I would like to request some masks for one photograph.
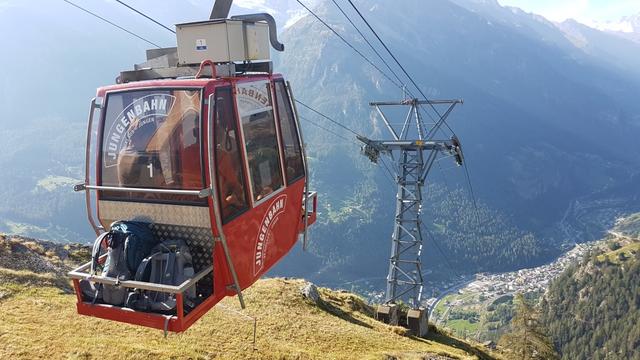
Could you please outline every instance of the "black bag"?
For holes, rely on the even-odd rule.
[[[135,276],[135,280],[152,283],[176,286],[194,277],[194,269],[192,263],[192,257],[188,247],[183,240],[170,240],[158,244],[152,251],[150,256],[144,259],[140,264]],[[157,291],[137,291],[128,295],[126,306],[134,309],[164,313],[176,313],[176,295]],[[193,308],[196,297],[196,290],[194,285],[185,291],[183,299],[186,308]]]

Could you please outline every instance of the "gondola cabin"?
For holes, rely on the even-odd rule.
[[[77,296],[77,309],[80,314],[177,332],[184,331],[224,297],[238,295],[242,305],[242,290],[250,286],[287,253],[316,218],[316,195],[308,190],[308,172],[300,128],[290,87],[280,74],[272,74],[268,41],[282,48],[275,38],[274,19],[251,16],[177,25],[178,48],[149,51],[147,64],[136,65],[135,70],[121,73],[116,85],[101,87],[92,103],[88,122],[86,180],[75,191],[85,191],[89,221],[98,235],[104,237],[114,222],[128,221],[147,226],[157,243],[178,241],[187,245],[192,272],[186,273],[180,283],[168,284],[162,281],[140,280],[132,275],[124,279],[90,271],[92,264],[88,263],[70,273]],[[174,302],[175,306],[167,309],[143,308],[105,301],[107,289],[124,291],[130,298],[132,293]],[[100,255],[99,264],[106,262],[111,253]],[[97,295],[101,288],[105,293],[102,299]],[[100,243],[104,251],[108,244]]]

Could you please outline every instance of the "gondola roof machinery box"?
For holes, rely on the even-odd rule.
[[[198,64],[205,60],[211,60],[218,63],[270,60],[269,35],[269,27],[267,23],[228,19],[213,20],[178,24],[176,25],[178,60],[179,65]]]

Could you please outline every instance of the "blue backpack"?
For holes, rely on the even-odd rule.
[[[146,223],[138,222],[131,222],[119,221],[113,223],[111,226],[111,232],[115,233],[119,233],[125,238],[124,249],[127,267],[132,274],[135,274],[141,262],[150,254],[152,249],[156,246],[157,241],[154,235]]]
[[[138,222],[117,221],[112,224],[109,232],[100,235],[95,241],[92,253],[91,273],[96,274],[99,264],[99,259],[103,243],[106,242],[108,251],[106,260],[102,270],[102,275],[128,281],[136,272],[142,260],[149,256],[157,241],[146,223]],[[114,305],[122,305],[126,299],[127,293],[126,289],[109,285],[96,287],[91,284],[81,284],[84,293],[88,295],[92,293],[94,301],[99,300]]]
[[[98,260],[100,256],[100,249],[103,241],[107,240],[109,244],[115,243],[117,247],[122,247],[127,267],[130,273],[135,274],[141,261],[148,256],[157,243],[156,238],[146,223],[129,221],[117,221],[112,223],[109,232],[101,235],[97,238],[92,251],[92,263],[91,272],[95,273],[98,266]],[[105,271],[111,262],[109,258],[105,264]]]

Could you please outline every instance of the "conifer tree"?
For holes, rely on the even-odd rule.
[[[516,308],[516,313],[511,324],[511,332],[505,334],[500,338],[499,345],[514,353],[514,359],[520,359],[524,360],[535,359],[558,359],[558,356],[551,342],[539,321],[540,314],[533,306],[526,301],[523,295],[519,293],[515,296]]]

